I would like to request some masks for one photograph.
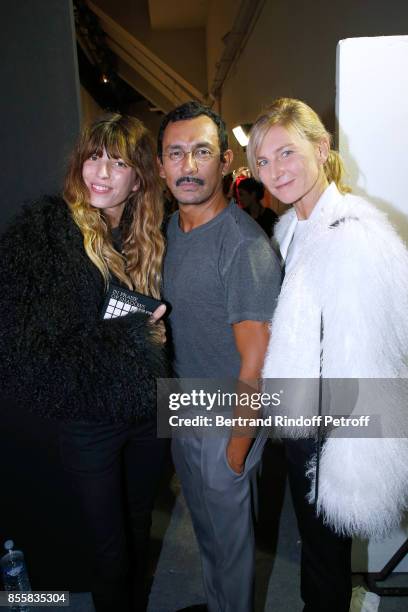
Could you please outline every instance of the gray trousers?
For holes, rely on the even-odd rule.
[[[255,549],[252,506],[253,495],[256,495],[256,481],[257,471],[267,437],[265,432],[261,431],[255,439],[247,457],[243,474],[237,475],[229,466],[226,457],[227,438],[193,435],[183,438],[174,438],[172,444],[173,458],[191,516],[201,555],[204,587],[207,605],[210,612],[251,612],[253,608],[253,599],[255,564]]]

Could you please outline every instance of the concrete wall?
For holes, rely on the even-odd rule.
[[[408,3],[404,0],[390,0],[386,3],[382,0],[347,0],[331,2],[324,0],[314,0],[308,3],[301,0],[294,0],[289,3],[285,0],[267,0],[247,43],[224,85],[221,103],[223,117],[230,127],[241,123],[252,122],[265,104],[278,96],[292,96],[302,98],[319,112],[330,130],[334,130],[336,46],[340,39],[363,36],[408,34]],[[218,31],[214,27],[213,32],[207,31],[207,40],[210,47],[217,44]],[[229,13],[229,1],[225,1]],[[238,148],[236,154],[241,155]]]
[[[224,49],[224,44],[223,39],[230,30],[232,26],[235,16],[239,7],[239,3],[235,0],[211,0],[209,6],[207,21],[206,34],[207,73],[207,89],[209,89],[213,80],[216,70],[216,65],[220,58]]]

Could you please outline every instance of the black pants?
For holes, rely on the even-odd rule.
[[[316,517],[314,506],[308,503],[305,498],[310,489],[310,481],[305,475],[305,468],[306,464],[315,452],[315,444],[313,440],[284,440],[288,466],[289,482],[299,529],[302,541],[301,566],[301,595],[305,604],[304,612],[348,612],[351,598],[351,539],[338,536],[330,528],[323,524],[321,517]]]
[[[101,424],[80,422],[61,425],[60,434],[60,448],[64,467],[71,477],[83,508],[93,550],[93,581],[91,588],[97,612],[109,612],[143,610],[146,604],[145,580],[152,507],[167,448],[167,440],[156,438],[156,422],[146,423],[136,426]]]

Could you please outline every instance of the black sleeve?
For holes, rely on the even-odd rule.
[[[152,341],[145,315],[137,314],[110,320],[100,320],[99,307],[103,293],[103,281],[99,273],[90,262],[78,243],[73,237],[75,232],[63,216],[52,219],[42,211],[31,211],[22,217],[0,241],[0,274],[4,281],[0,301],[0,365],[7,392],[41,415],[64,419],[129,422],[153,417],[155,413],[155,377],[166,376],[168,371],[163,348]],[[91,299],[84,303],[84,297]]]

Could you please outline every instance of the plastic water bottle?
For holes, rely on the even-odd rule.
[[[0,564],[4,586],[5,590],[9,592],[31,592],[31,587],[24,559],[24,556],[22,552],[17,550],[13,550],[14,544],[13,540],[8,540],[4,543],[4,547],[8,552],[0,560]],[[20,604],[17,603],[6,609],[21,612],[31,612],[31,607],[24,603]]]

